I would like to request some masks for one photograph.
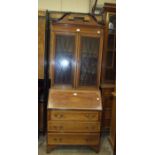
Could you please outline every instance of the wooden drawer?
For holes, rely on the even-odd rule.
[[[66,122],[62,121],[48,121],[48,131],[55,132],[100,132],[100,122],[82,122],[64,121]]]
[[[78,121],[99,121],[101,116],[100,112],[83,111],[76,111],[60,110],[48,110],[48,120],[63,120]]]
[[[53,26],[52,29],[52,31],[57,32],[61,32],[65,33],[66,31],[66,33],[70,32],[75,33],[85,33],[92,34],[98,36],[102,36],[103,34],[103,29],[99,28],[93,28],[95,27],[91,28],[78,26],[73,26],[71,27],[58,25],[57,26]]]
[[[98,145],[99,143],[100,138],[100,134],[90,133],[92,134],[76,133],[66,133],[68,134],[64,133],[48,133],[48,137],[47,141],[48,145]]]

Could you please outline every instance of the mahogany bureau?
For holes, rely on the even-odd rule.
[[[47,154],[52,149],[58,146],[65,145],[76,145],[89,146],[93,148],[96,152],[98,152],[100,147],[100,135],[102,104],[100,92],[99,90],[90,90],[92,91],[84,90],[66,90],[54,89],[50,89],[49,94],[47,112],[47,119],[48,123],[47,128]]]

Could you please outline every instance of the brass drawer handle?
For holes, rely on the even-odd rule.
[[[55,114],[53,115],[56,117],[59,115]]]
[[[64,117],[63,114],[54,114],[55,117],[59,118],[63,118]]]
[[[57,129],[57,126],[53,126],[54,129]]]
[[[55,138],[53,139],[55,142],[59,142],[57,141],[61,142],[62,140],[62,138]]]
[[[59,126],[59,129],[62,130],[63,128],[63,126]]]
[[[63,118],[63,116],[64,115],[60,114],[60,118]]]
[[[55,141],[57,141],[57,138],[52,139]]]
[[[86,117],[90,119],[95,117],[97,115],[93,114],[85,114]]]
[[[86,129],[90,130],[94,130],[95,128],[95,126],[86,126]]]
[[[63,128],[63,126],[53,126],[52,128],[56,130],[62,130]]]

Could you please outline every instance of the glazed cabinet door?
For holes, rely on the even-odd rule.
[[[91,35],[81,34],[79,38],[79,42],[80,46],[79,45],[78,63],[78,76],[77,87],[80,88],[97,88],[99,84],[100,70],[100,62],[102,46],[101,44],[102,40],[100,36],[96,35]]]
[[[106,30],[107,36],[107,43],[105,53],[106,53],[105,58],[106,58],[105,71],[104,81],[107,82],[113,83],[115,81],[116,75],[115,76],[116,72],[116,14],[114,13],[107,13],[107,32]]]
[[[75,73],[75,69],[76,65],[75,61],[76,57],[76,37],[74,33],[64,33],[52,32],[52,42],[53,48],[51,53],[52,53],[51,57],[52,61],[51,68],[51,78],[53,77],[52,81],[52,85],[56,87],[74,87],[74,83],[75,77],[74,78]]]

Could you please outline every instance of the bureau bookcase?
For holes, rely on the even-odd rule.
[[[99,89],[100,81],[101,61],[102,57],[103,41],[103,25],[98,24],[94,17],[88,14],[67,13],[59,19],[55,20],[50,20],[50,68],[49,73],[51,81],[51,88],[49,92],[48,100],[47,113],[47,152],[54,148],[58,146],[74,145],[83,146],[89,146],[93,148],[98,153],[100,146],[100,141],[102,110],[102,101]]]

